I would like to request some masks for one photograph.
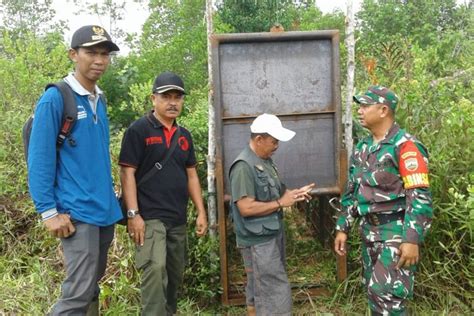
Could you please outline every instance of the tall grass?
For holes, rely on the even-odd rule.
[[[424,51],[412,46],[410,50],[412,66],[410,78],[395,79],[393,87],[403,99],[397,112],[397,119],[402,126],[417,136],[430,150],[430,172],[434,206],[434,220],[423,247],[421,263],[416,277],[415,298],[410,305],[415,314],[473,314],[474,288],[473,232],[474,224],[474,116],[473,69],[466,69],[464,76],[430,83],[435,79],[430,74],[430,61]],[[64,276],[62,255],[58,240],[48,235],[34,210],[27,192],[26,173],[20,131],[23,123],[32,112],[33,105],[44,84],[66,73],[69,65],[61,46],[46,52],[46,46],[33,40],[30,46],[13,47],[7,40],[2,43],[5,55],[0,56],[0,82],[2,119],[0,125],[0,224],[2,228],[0,235],[0,314],[37,315],[45,314],[60,294],[59,286]],[[190,251],[189,263],[179,306],[183,314],[241,314],[246,311],[241,307],[222,307],[219,302],[220,287],[219,274],[218,241],[208,238],[196,239],[194,232],[194,215],[191,210],[188,231]],[[109,264],[102,285],[100,303],[105,315],[138,315],[140,302],[139,274],[134,267],[134,249],[123,227],[119,227],[110,251]],[[360,240],[351,237],[348,260],[349,276],[341,285],[331,281],[329,285],[333,295],[329,297],[311,298],[295,304],[295,313],[310,314],[326,312],[338,315],[363,314],[367,305],[363,289],[360,284]],[[198,153],[200,177],[205,180],[205,161],[207,142],[206,92],[197,91],[180,123],[189,128],[193,134]],[[114,179],[118,185],[117,157],[123,131],[114,131],[111,141]],[[131,99],[137,109],[145,110],[143,86],[136,86],[132,91],[137,97]],[[322,270],[326,275],[335,270],[334,257],[327,253]],[[289,247],[301,247],[309,251],[321,250],[289,241]],[[288,271],[298,270],[299,260],[289,260]],[[298,226],[289,225],[289,236],[299,236]],[[358,82],[359,89],[367,85]],[[356,230],[350,235],[358,236]]]

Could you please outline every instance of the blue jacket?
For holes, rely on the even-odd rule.
[[[49,212],[69,213],[73,219],[98,226],[108,226],[123,218],[113,188],[109,147],[109,127],[105,104],[99,99],[95,116],[89,101],[89,93],[70,74],[66,79],[74,90],[78,109],[78,118],[72,131],[72,135],[77,145],[72,147],[66,140],[57,155],[56,140],[61,125],[63,110],[62,100],[58,88],[50,88],[42,96],[37,104],[29,144],[28,169],[30,193],[34,202],[36,209],[39,213]]]

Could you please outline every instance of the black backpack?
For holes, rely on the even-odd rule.
[[[61,94],[63,101],[63,114],[61,128],[56,140],[56,148],[58,152],[66,138],[71,146],[76,146],[75,140],[71,137],[71,132],[77,119],[77,107],[73,90],[65,81],[62,80],[58,82],[49,84],[45,87],[45,91],[49,88],[54,86],[58,88]],[[28,161],[28,149],[34,116],[33,114],[26,122],[23,127],[22,136],[26,161]]]

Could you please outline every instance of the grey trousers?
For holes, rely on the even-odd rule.
[[[141,290],[142,316],[158,316],[173,315],[177,310],[178,292],[183,280],[183,275],[187,259],[187,244],[186,225],[174,227],[169,227],[157,219],[145,220],[145,241],[143,247],[137,247],[136,258],[136,267],[142,271],[141,284]]]
[[[68,238],[61,239],[65,261],[66,271],[66,278],[63,282],[62,287],[62,294],[60,298],[52,308],[51,315],[86,315],[89,305],[98,298],[100,290],[98,284],[105,272],[107,260],[107,253],[114,236],[114,225],[104,227],[100,227],[80,222],[74,222],[76,230],[75,234]]]
[[[276,237],[267,242],[248,247],[244,247],[240,248],[247,276],[246,297],[246,304],[250,306],[255,306],[256,315],[260,316],[275,315],[291,315],[292,303],[292,298],[291,289],[287,275],[286,268],[285,238],[283,229]]]

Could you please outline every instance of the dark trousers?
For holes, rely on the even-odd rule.
[[[291,315],[292,305],[292,296],[290,284],[287,276],[286,265],[285,240],[284,232],[282,229],[275,237],[266,242],[252,246],[240,248],[247,276],[246,297],[246,302],[247,306],[255,306],[256,313],[263,316],[280,315]]]
[[[114,236],[114,225],[104,227],[100,227],[80,222],[74,222],[76,230],[74,235],[65,239],[61,239],[66,267],[66,278],[63,282],[62,287],[62,294],[60,298],[52,308],[51,315],[86,315],[89,306],[93,300],[97,300],[100,290],[97,282],[102,278],[105,272],[107,260],[107,253]]]
[[[142,271],[141,287],[142,315],[151,316],[171,315],[176,313],[177,308],[178,290],[182,283],[184,270],[187,258],[187,246],[186,225],[174,227],[168,227],[158,219],[154,219],[145,221],[145,241],[143,246],[137,247],[136,260],[137,268]]]

